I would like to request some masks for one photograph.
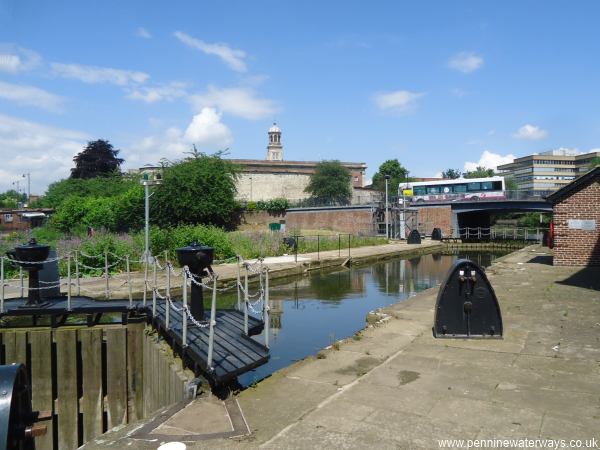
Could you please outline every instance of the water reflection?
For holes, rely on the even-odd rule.
[[[462,252],[464,253],[425,255],[404,260],[396,259],[367,266],[333,271],[310,272],[307,276],[285,281],[273,280],[270,291],[270,336],[271,358],[269,363],[240,377],[240,384],[248,385],[295,361],[316,353],[336,340],[349,336],[364,327],[366,314],[371,310],[405,300],[426,289],[440,284],[455,259],[467,257],[486,267],[496,258],[506,253]],[[257,340],[263,342],[263,337],[258,335]]]

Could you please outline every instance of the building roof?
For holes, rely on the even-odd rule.
[[[275,122],[274,122],[272,127],[269,128],[268,133],[281,133],[281,129],[279,128]]]
[[[242,172],[290,173],[302,173],[313,174],[319,162],[315,161],[290,161],[266,160],[228,159],[228,161],[243,167]],[[340,162],[340,164],[350,170],[359,171],[364,171],[368,168],[365,162]]]
[[[590,184],[596,179],[600,180],[600,166],[596,166],[595,168],[589,171],[583,175],[577,178],[570,183],[566,185],[547,197],[548,200],[553,204],[557,203],[581,188],[582,188]]]

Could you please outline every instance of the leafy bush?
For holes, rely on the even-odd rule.
[[[215,259],[226,259],[235,256],[235,252],[228,235],[225,231],[217,227],[202,225],[183,225],[178,227],[172,227],[164,228],[152,227],[150,231],[150,241],[151,249],[154,254],[161,254],[167,251],[170,259],[176,259],[176,249],[186,246],[195,241],[215,248]]]
[[[265,201],[260,201],[256,203],[256,209],[261,210],[267,211],[271,214],[280,214],[284,212],[289,207],[289,203],[287,199],[283,198],[278,198]]]

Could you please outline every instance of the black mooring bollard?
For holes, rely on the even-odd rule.
[[[187,265],[192,276],[191,289],[191,300],[190,311],[196,320],[204,320],[204,308],[202,286],[198,285],[201,281],[202,277],[207,276],[208,272],[212,272],[211,264],[214,258],[214,248],[206,246],[195,241],[183,248],[176,249],[178,260],[181,266]]]
[[[503,326],[500,308],[494,291],[483,269],[472,261],[465,259],[456,261],[447,274],[439,289],[436,305],[433,332],[435,338],[501,338],[503,334]]]
[[[413,229],[410,233],[407,239],[407,243],[410,244],[421,244],[421,236],[418,230],[417,229]]]
[[[431,240],[435,240],[440,241],[442,240],[442,231],[441,229],[436,227],[437,228],[434,228],[431,234]]]

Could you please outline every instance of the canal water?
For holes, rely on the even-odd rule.
[[[310,355],[314,355],[337,340],[348,337],[365,327],[365,318],[369,311],[403,301],[426,289],[439,285],[453,262],[458,258],[468,258],[484,266],[489,266],[493,260],[507,253],[501,252],[464,252],[453,254],[433,254],[418,256],[408,259],[396,259],[371,265],[333,271],[316,271],[294,279],[282,281],[273,280],[270,287],[270,343],[271,357],[269,363],[239,377],[241,386],[249,386],[276,371]],[[256,336],[257,341],[264,342],[263,336]]]

